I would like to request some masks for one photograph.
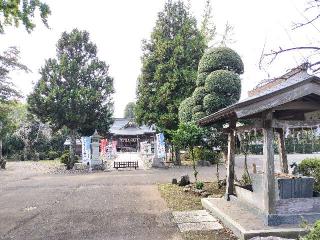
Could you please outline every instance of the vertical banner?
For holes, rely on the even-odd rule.
[[[90,162],[91,160],[91,137],[81,137],[82,147],[82,162],[85,163]]]
[[[100,156],[102,159],[106,159],[106,155],[107,149],[108,140],[107,139],[103,139],[101,140],[100,141]]]
[[[164,134],[162,133],[158,133],[160,134],[156,134],[157,153],[157,157],[160,158],[164,158],[165,156],[165,149]]]
[[[112,141],[112,154],[113,156],[116,155],[117,151],[117,141]]]

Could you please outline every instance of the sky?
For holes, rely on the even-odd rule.
[[[45,60],[55,56],[55,46],[63,31],[70,31],[74,28],[89,31],[91,40],[97,45],[99,58],[107,63],[110,67],[110,74],[114,79],[115,93],[113,97],[114,101],[114,117],[123,117],[124,108],[127,103],[135,100],[137,80],[141,67],[141,40],[149,39],[157,17],[157,13],[163,9],[165,0],[94,0],[87,1],[82,0],[47,0],[52,12],[48,20],[50,28],[48,29],[36,18],[37,25],[34,31],[29,35],[21,25],[19,28],[7,27],[4,34],[0,36],[0,52],[11,46],[17,46],[21,52],[21,61],[31,69],[32,73],[16,72],[10,75],[17,87],[25,96],[32,91],[34,84],[40,77],[38,72]],[[307,1],[297,0],[270,0],[266,1],[258,0],[212,0],[213,20],[217,27],[218,33],[222,33],[227,22],[234,27],[233,37],[234,43],[228,45],[239,53],[244,63],[245,72],[242,76],[242,98],[247,97],[247,91],[251,89],[262,79],[279,76],[302,61],[306,55],[300,53],[283,55],[270,64],[265,60],[262,70],[258,67],[262,51],[267,52],[280,47],[293,47],[313,43],[319,39],[319,31],[316,27],[312,26],[292,31],[293,22],[303,22],[309,13],[304,12]],[[200,23],[206,0],[189,0],[192,13]]]

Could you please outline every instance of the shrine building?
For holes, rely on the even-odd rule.
[[[111,141],[117,141],[117,151],[130,152],[134,152],[138,151],[140,146],[140,142],[153,142],[154,140],[156,131],[155,131],[154,127],[150,127],[145,125],[140,126],[133,121],[135,120],[123,118],[114,118],[114,122],[110,128],[109,133],[110,131],[110,136],[107,138]]]

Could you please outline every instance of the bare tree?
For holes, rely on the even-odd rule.
[[[304,62],[308,62],[309,68],[315,73],[320,72],[320,47],[318,42],[313,43],[307,44],[307,43],[292,47],[283,47],[279,46],[277,49],[273,49],[269,52],[265,53],[265,45],[263,48],[262,55],[259,64],[261,70],[263,67],[263,63],[270,64],[281,55],[290,54],[298,52],[303,56]],[[320,33],[320,27],[319,23],[320,15],[320,0],[311,0],[307,2],[307,6],[301,14],[303,21],[296,23],[294,23],[291,29],[293,31],[298,31],[305,27],[310,26],[314,28],[317,33]]]

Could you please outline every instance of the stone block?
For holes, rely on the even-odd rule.
[[[278,181],[279,197],[280,199],[299,198],[312,198],[313,194],[314,178],[310,177],[303,177],[299,178],[279,178]]]

